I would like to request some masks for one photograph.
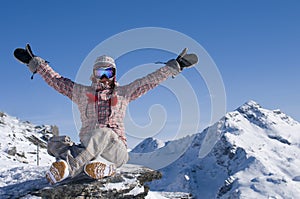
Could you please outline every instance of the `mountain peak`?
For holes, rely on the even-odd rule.
[[[270,129],[271,127],[271,130],[274,125],[281,123],[285,123],[292,126],[294,125],[298,125],[299,123],[289,116],[284,113],[278,109],[274,110],[269,110],[262,107],[256,102],[252,100],[250,100],[235,110],[250,122],[254,124],[255,124],[261,128]],[[233,112],[227,114],[235,116],[235,114],[232,114]]]
[[[134,148],[131,152],[134,153],[148,153],[160,148],[164,146],[165,146],[165,142],[155,138],[151,137],[149,137],[144,140]]]
[[[238,108],[237,110],[242,110],[240,111],[244,112],[248,110],[251,110],[256,109],[256,110],[263,107],[259,106],[261,105],[255,101],[251,100],[250,100],[248,101]]]
[[[296,198],[300,193],[300,188],[295,188],[294,184],[300,182],[299,164],[300,142],[300,124],[279,110],[269,110],[262,107],[255,101],[250,100],[233,111],[228,113],[222,119],[195,136],[190,143],[190,147],[175,161],[160,170],[163,175],[163,179],[149,184],[152,190],[160,190],[162,186],[167,191],[177,191],[190,192],[197,198],[250,198],[271,198]],[[176,143],[173,140],[164,147],[158,149],[157,154],[163,154],[166,158],[178,148],[183,141]],[[172,144],[172,151],[162,153],[163,149]],[[147,155],[139,154],[138,160],[146,159]],[[208,152],[205,156],[199,155],[201,151]]]

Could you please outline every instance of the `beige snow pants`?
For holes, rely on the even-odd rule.
[[[118,167],[120,167],[127,162],[129,158],[126,146],[124,144],[118,137],[116,133],[112,129],[108,128],[103,128],[99,129],[96,129],[90,132],[80,136],[80,139],[82,146],[74,145],[67,136],[60,136],[49,140],[48,145],[48,153],[54,156],[58,159],[64,159],[69,164],[71,177],[73,177],[81,172],[85,164],[92,160],[99,158],[97,157],[103,158],[108,161],[115,164]]]

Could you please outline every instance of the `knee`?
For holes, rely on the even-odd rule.
[[[110,135],[110,134],[107,130],[103,129],[96,129],[92,131],[91,131],[80,136],[80,142],[81,142],[83,146],[87,147],[88,145],[92,144],[92,143],[97,145],[102,143],[106,141]]]

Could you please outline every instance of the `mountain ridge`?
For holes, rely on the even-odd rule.
[[[300,175],[297,168],[300,166],[300,123],[279,110],[270,110],[262,108],[256,101],[250,100],[235,110],[228,113],[216,123],[197,134],[190,136],[192,138],[185,152],[179,156],[174,162],[163,168],[159,169],[162,173],[163,179],[150,183],[151,190],[165,190],[170,191],[174,190],[188,192],[192,193],[194,197],[209,198],[295,198],[300,195],[299,181]],[[140,153],[138,157],[142,159],[144,154]],[[201,150],[204,151],[205,156],[201,156]],[[162,151],[164,147],[155,150]],[[168,145],[175,141],[171,141]]]
[[[157,168],[163,177],[159,180],[147,183],[151,190],[150,194],[166,192],[177,192],[190,193],[196,198],[297,198],[300,194],[300,174],[299,170],[300,162],[300,123],[278,109],[270,110],[264,108],[254,101],[250,100],[233,111],[229,112],[217,122],[199,133],[176,140],[170,141],[164,143],[154,138],[149,138],[135,150],[136,153],[130,153],[131,164],[138,160],[148,167],[152,166]],[[0,113],[0,137],[2,141],[0,147],[0,157],[2,169],[0,193],[10,189],[14,189],[14,184],[18,183],[20,176],[27,187],[23,189],[32,189],[31,184],[37,183],[44,179],[43,172],[48,168],[31,166],[36,164],[36,143],[29,139],[32,135],[42,144],[51,135],[50,126],[37,126],[10,116],[4,113]],[[41,148],[41,164],[49,166],[52,161],[45,148]],[[6,170],[6,162],[12,169]],[[40,168],[43,170],[37,172],[34,168]],[[21,143],[26,142],[26,146]],[[161,197],[161,193],[156,196]]]

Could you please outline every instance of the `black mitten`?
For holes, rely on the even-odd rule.
[[[28,65],[30,61],[34,56],[35,58],[35,56],[32,52],[31,48],[29,44],[26,44],[26,45],[25,49],[21,48],[19,48],[15,49],[14,54],[15,58],[22,63]]]
[[[187,54],[187,50],[189,49],[185,48],[176,59],[177,62],[179,63],[181,70],[185,68],[188,68],[193,66],[198,63],[198,58],[196,54]]]
[[[32,52],[31,48],[29,44],[26,44],[26,45],[25,49],[21,48],[19,48],[15,49],[14,54],[15,58],[22,63],[27,65],[30,70],[33,74],[31,78],[32,79],[33,79],[33,75],[37,72],[38,67],[43,63],[50,63],[43,59],[34,55]]]

